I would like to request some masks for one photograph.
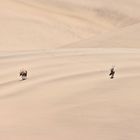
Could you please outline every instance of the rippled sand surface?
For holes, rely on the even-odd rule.
[[[5,140],[47,140],[105,140],[139,140],[140,122],[140,85],[139,87],[140,79],[140,11],[140,2],[136,0],[103,0],[49,0],[3,0],[0,5],[0,97],[0,139]],[[28,79],[22,82],[19,76],[19,70],[23,68],[28,70]],[[111,80],[108,75],[111,66],[115,66],[116,73],[115,78]]]

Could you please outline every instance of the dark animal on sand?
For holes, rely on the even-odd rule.
[[[113,68],[115,67],[111,68],[109,76],[112,76],[109,78],[113,79],[115,74],[115,69]]]
[[[22,80],[26,80],[27,78],[27,70],[22,70],[20,71],[20,75],[22,79]]]

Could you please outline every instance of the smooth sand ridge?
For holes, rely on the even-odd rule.
[[[1,65],[0,100],[0,124],[1,138],[6,140],[11,139],[49,139],[53,140],[58,139],[78,140],[95,139],[99,140],[104,139],[112,140],[125,139],[133,139],[138,140],[139,138],[139,100],[139,88],[140,76],[139,72],[140,68],[139,64],[140,58],[140,49],[119,49],[101,48],[97,49],[93,48],[69,48],[55,50],[38,52],[28,55],[28,51],[23,55],[17,56],[16,51],[14,56],[7,55],[0,60]],[[21,66],[21,63],[26,64],[26,68],[28,68],[29,74],[28,80],[24,81],[19,81],[18,73],[17,69]],[[108,76],[109,69],[112,64],[116,64],[116,76],[114,80],[110,80]],[[9,70],[8,62],[12,65]]]
[[[140,81],[140,51],[139,47],[140,41],[140,25],[139,21],[140,17],[140,2],[136,0],[84,0],[5,0],[0,3],[0,71],[0,139],[5,140],[47,140],[105,140],[139,140],[140,121],[140,98],[139,94],[140,89],[139,85]],[[23,68],[28,70],[28,79],[22,82],[19,76],[19,71]],[[110,80],[109,75],[109,70],[114,64],[116,71],[115,79]]]

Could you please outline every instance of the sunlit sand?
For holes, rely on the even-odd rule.
[[[138,0],[93,0],[27,0],[3,0],[0,5],[0,89],[0,136],[1,140],[89,140],[139,140],[140,122],[140,52],[139,46],[140,44],[140,3]],[[22,80],[19,73],[22,68],[28,71],[28,75],[26,80]],[[115,74],[113,79],[110,79],[109,74],[112,66],[115,66]]]

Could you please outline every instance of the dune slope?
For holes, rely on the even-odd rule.
[[[93,0],[9,0],[3,0],[0,5],[0,62],[1,66],[0,73],[0,138],[3,140],[40,140],[94,140],[140,140],[139,132],[140,128],[140,101],[140,89],[139,85],[140,81],[140,47],[139,49],[140,41],[139,37],[140,35],[140,2],[136,0]],[[28,79],[23,82],[19,76],[19,71],[23,68],[28,70]],[[108,75],[112,65],[115,66],[116,73],[115,78],[111,80]]]
[[[139,92],[139,88],[140,76],[139,72],[140,68],[139,64],[140,58],[140,49],[109,49],[105,48],[99,49],[86,48],[76,49],[72,48],[70,49],[61,49],[48,51],[32,52],[16,53],[2,56],[0,62],[2,64],[0,78],[1,76],[0,89],[1,87],[0,98],[0,124],[1,138],[6,140],[11,139],[35,139],[33,140],[42,139],[49,139],[53,140],[58,139],[78,140],[95,139],[100,140],[105,139],[110,140],[133,139],[138,140],[139,138],[139,100],[140,99]],[[28,69],[29,78],[25,81],[20,81],[17,71],[21,65],[21,62],[23,67]],[[114,80],[110,80],[108,75],[111,64],[116,64],[116,76]]]

